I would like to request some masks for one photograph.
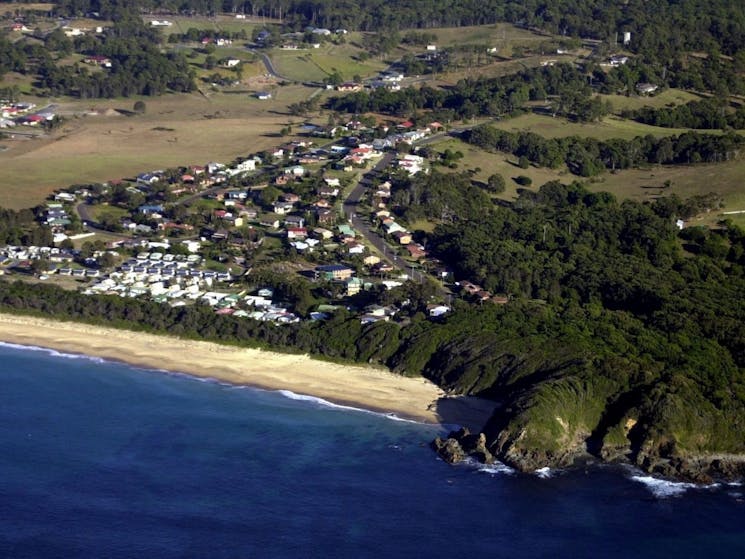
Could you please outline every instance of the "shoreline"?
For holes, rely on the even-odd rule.
[[[268,390],[287,390],[297,394],[320,398],[334,403],[382,413],[392,413],[401,418],[436,424],[456,424],[473,429],[481,429],[496,404],[476,397],[447,397],[441,389],[427,379],[400,376],[383,369],[362,365],[343,365],[311,358],[307,355],[291,354],[225,345],[212,342],[186,340],[177,337],[28,316],[0,313],[0,341],[30,347],[37,347],[124,363],[151,370],[182,374]]]

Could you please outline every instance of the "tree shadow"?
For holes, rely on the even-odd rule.
[[[457,425],[467,428],[473,432],[481,432],[499,404],[495,401],[473,396],[446,396],[440,398],[432,404],[430,409],[436,413],[439,422],[447,426]]]

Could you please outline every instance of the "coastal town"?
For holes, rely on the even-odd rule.
[[[358,313],[363,324],[396,319],[400,306],[408,303],[405,297],[391,297],[392,304],[379,305],[380,293],[398,288],[406,282],[435,284],[427,312],[432,320],[449,313],[454,297],[505,304],[507,297],[497,297],[468,281],[454,282],[452,272],[417,242],[416,236],[396,219],[395,208],[390,204],[392,184],[399,178],[429,172],[429,162],[417,153],[417,142],[443,133],[443,126],[436,121],[420,127],[409,121],[373,130],[357,120],[330,127],[304,125],[304,138],[279,145],[273,151],[249,155],[229,163],[211,162],[171,169],[145,171],[132,178],[59,190],[37,212],[39,222],[49,230],[53,246],[0,246],[0,272],[9,276],[53,282],[85,293],[140,297],[172,306],[203,304],[212,307],[215,313],[282,324],[305,320],[322,320],[341,306]],[[298,311],[291,302],[276,296],[272,280],[252,274],[257,268],[274,270],[277,283],[305,282],[314,293],[320,304]]]

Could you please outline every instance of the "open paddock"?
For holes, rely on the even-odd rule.
[[[434,167],[440,172],[459,172],[478,169],[473,176],[474,180],[486,183],[489,176],[496,174],[502,175],[505,180],[506,191],[496,197],[506,200],[516,200],[518,187],[523,189],[514,181],[515,177],[522,175],[532,178],[532,189],[551,181],[558,180],[565,183],[570,182],[576,178],[565,169],[553,169],[531,166],[526,169],[519,168],[516,157],[500,152],[488,152],[457,139],[448,139],[441,142],[433,143],[430,147],[436,151],[441,153],[448,149],[454,152],[459,152],[463,153],[463,158],[457,161],[457,169],[452,169],[438,165]]]
[[[166,36],[172,33],[185,33],[191,28],[203,30],[228,32],[235,33],[245,30],[249,40],[254,29],[258,27],[262,28],[267,27],[278,26],[280,21],[267,18],[246,16],[246,19],[237,19],[234,15],[222,14],[215,17],[211,17],[199,15],[195,16],[178,15],[154,16],[144,16],[143,19],[148,25],[150,21],[157,20],[161,21],[166,20],[172,23],[172,25],[159,27]]]
[[[440,48],[451,47],[468,44],[486,45],[490,48],[497,48],[499,53],[505,50],[511,51],[512,47],[519,46],[528,47],[543,41],[551,40],[551,36],[537,33],[505,23],[499,24],[450,28],[439,28],[416,30],[417,32],[434,33],[437,37],[436,45]],[[402,31],[400,35],[405,36],[406,31]]]
[[[745,160],[741,159],[724,163],[677,166],[653,166],[647,169],[632,169],[614,173],[606,173],[586,183],[591,190],[612,192],[618,199],[629,198],[643,201],[674,194],[683,199],[700,194],[715,193],[722,196],[725,204],[724,211],[745,210]],[[722,218],[728,217],[745,226],[745,214],[722,216],[719,211],[701,217],[699,221],[703,224],[711,224]],[[670,187],[664,188],[665,181],[670,181]]]
[[[591,191],[612,193],[618,199],[631,199],[639,201],[650,201],[660,196],[676,195],[682,199],[704,194],[715,193],[721,195],[725,204],[724,211],[745,210],[745,159],[718,164],[708,164],[677,166],[663,166],[657,165],[642,169],[629,169],[614,173],[606,172],[589,180],[571,174],[565,169],[555,170],[531,166],[526,169],[519,168],[514,157],[508,154],[487,152],[456,139],[447,139],[429,146],[440,153],[448,149],[462,152],[464,157],[458,161],[458,169],[451,170],[441,166],[435,167],[442,172],[459,172],[480,168],[473,176],[475,180],[485,182],[491,174],[499,173],[505,178],[506,190],[497,197],[506,200],[515,200],[519,186],[512,179],[519,175],[529,176],[533,181],[530,189],[534,190],[549,181],[556,180],[566,183],[581,181]],[[745,227],[745,214],[722,215],[719,211],[695,219],[697,223],[710,225],[721,219],[727,218]],[[669,187],[664,186],[667,180],[671,182]]]
[[[601,95],[602,100],[611,102],[613,110],[617,114],[625,110],[638,110],[644,107],[662,108],[671,105],[681,105],[693,101],[702,99],[702,97],[694,93],[674,88],[665,90],[656,95],[650,96],[640,96],[636,95],[627,97],[622,95]]]
[[[43,201],[48,194],[59,188],[74,184],[100,182],[132,176],[143,171],[193,164],[203,164],[212,160],[228,163],[237,157],[270,149],[285,140],[278,138],[277,131],[288,124],[302,121],[285,113],[288,104],[307,98],[313,90],[300,86],[275,87],[273,100],[257,100],[248,94],[170,95],[158,98],[144,98],[146,114],[130,116],[135,99],[82,101],[60,103],[60,113],[67,116],[68,122],[51,137],[1,141],[8,149],[0,153],[0,206],[15,208],[31,207]]]
[[[613,116],[607,116],[599,122],[589,123],[572,122],[562,117],[555,117],[530,113],[518,117],[495,122],[494,127],[511,132],[528,131],[533,132],[547,138],[556,138],[572,136],[589,137],[604,140],[616,138],[629,139],[639,136],[651,135],[657,137],[677,135],[689,131],[685,129],[656,127]],[[701,133],[721,134],[721,130],[700,130]]]
[[[54,3],[25,3],[21,4],[17,3],[4,3],[0,5],[0,16],[3,16],[9,13],[28,11],[49,12],[54,8]]]

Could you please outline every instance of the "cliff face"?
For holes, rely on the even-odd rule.
[[[544,345],[517,355],[505,355],[492,345],[487,349],[485,344],[482,355],[467,354],[470,363],[480,362],[481,378],[490,378],[491,386],[483,392],[500,403],[479,435],[454,433],[434,446],[446,461],[457,461],[466,456],[495,458],[521,471],[529,472],[544,467],[564,468],[588,459],[611,463],[630,463],[648,472],[698,482],[745,477],[745,406],[733,391],[712,391],[690,374],[644,371],[625,361],[614,358],[591,359],[566,345],[558,345],[553,351]],[[469,386],[480,385],[463,365],[464,351],[457,358],[441,359],[429,369],[430,375],[452,390],[458,388],[457,379],[467,377]],[[489,363],[494,369],[484,372],[485,355],[498,355]],[[452,373],[452,366],[458,367],[463,377]],[[741,374],[733,367],[732,375]]]
[[[745,479],[745,452],[721,452],[722,447],[737,448],[715,437],[723,430],[716,425],[725,419],[718,410],[708,410],[701,404],[696,410],[688,408],[670,394],[648,406],[635,406],[636,399],[626,394],[619,397],[591,395],[592,389],[571,383],[570,387],[560,391],[553,387],[537,387],[534,394],[498,407],[479,435],[462,430],[432,444],[443,459],[451,463],[459,462],[469,456],[486,463],[497,459],[523,472],[531,472],[543,467],[566,468],[591,459],[609,463],[630,463],[647,472],[698,483],[709,483],[716,479]],[[612,404],[600,408],[597,402],[610,400]]]

